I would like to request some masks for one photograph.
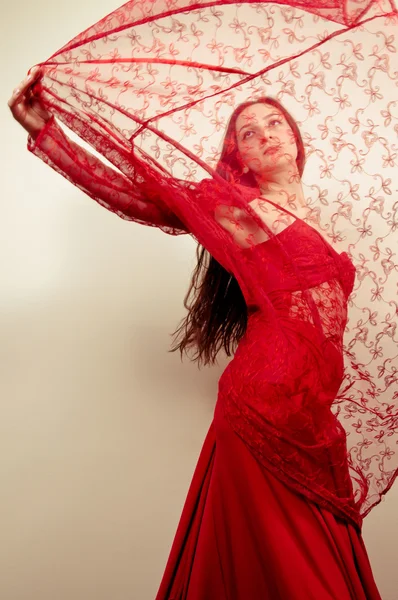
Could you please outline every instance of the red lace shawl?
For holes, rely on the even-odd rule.
[[[262,379],[245,386],[245,409],[237,399],[243,382],[227,369],[220,382],[220,394],[224,390],[231,423],[261,461],[304,494],[358,524],[393,484],[398,469],[398,362],[397,358],[398,208],[396,183],[398,118],[397,93],[397,10],[392,2],[379,1],[291,3],[150,1],[130,1],[73,39],[42,64],[44,76],[34,89],[52,114],[107,159],[106,163],[70,141],[53,117],[35,142],[29,138],[29,149],[107,209],[126,219],[158,227],[173,236],[189,232],[237,279],[254,316],[249,325],[262,332],[261,339],[251,328],[250,347],[238,346],[237,359],[250,349]],[[228,118],[239,103],[269,95],[284,104],[297,123],[305,145],[306,163],[302,181],[308,212],[306,219],[291,220],[288,211],[261,197],[271,218],[263,220],[253,208],[259,189],[226,181],[215,171]],[[231,232],[243,233],[249,221],[266,234],[266,243],[242,246]],[[230,208],[228,229],[216,215]],[[287,356],[282,368],[276,357]]]

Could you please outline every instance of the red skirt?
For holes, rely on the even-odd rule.
[[[257,462],[244,443],[234,432],[226,421],[219,418],[211,424],[198,460],[156,600],[381,600],[373,575],[362,537],[354,526],[341,520],[330,512],[291,490]]]

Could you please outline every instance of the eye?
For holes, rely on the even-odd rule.
[[[248,130],[244,133],[243,138],[243,139],[247,139],[248,138],[250,134],[255,133],[251,130]]]
[[[283,122],[279,119],[274,119],[269,122],[272,126],[273,123],[275,123],[281,124]]]

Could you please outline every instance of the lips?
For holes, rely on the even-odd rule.
[[[280,149],[281,147],[281,145],[274,145],[265,150],[264,154],[270,153]]]

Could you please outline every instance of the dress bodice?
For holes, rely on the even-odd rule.
[[[346,299],[352,291],[355,278],[355,268],[346,252],[338,253],[323,237],[318,231],[300,219],[297,219],[272,238],[241,251],[245,259],[256,264],[262,271],[261,281],[265,291],[272,299],[284,292],[295,292],[315,288],[323,283],[337,280],[340,284]],[[254,295],[249,286],[242,290],[249,308],[255,308]]]

